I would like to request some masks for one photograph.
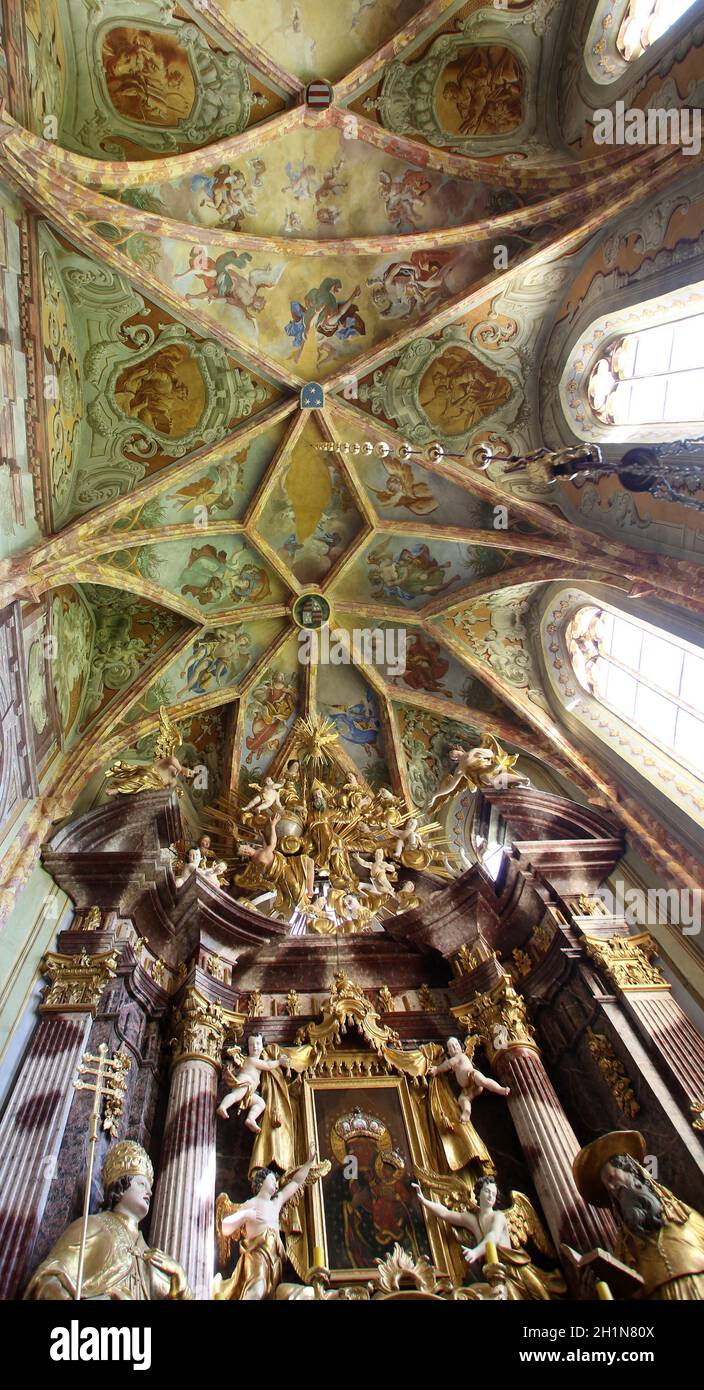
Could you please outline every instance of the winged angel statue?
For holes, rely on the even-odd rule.
[[[453,1177],[444,1176],[416,1166],[416,1173],[425,1187],[444,1200],[438,1201],[425,1197],[419,1184],[414,1184],[422,1205],[434,1216],[459,1230],[468,1232],[473,1244],[462,1247],[465,1260],[477,1274],[487,1260],[487,1242],[494,1242],[503,1269],[508,1299],[512,1301],[553,1300],[566,1292],[566,1286],[558,1270],[547,1271],[535,1265],[526,1247],[529,1241],[545,1260],[556,1260],[556,1251],[530,1200],[521,1192],[511,1191],[509,1204],[502,1208],[497,1207],[498,1193],[497,1183],[491,1175],[482,1176],[475,1185],[472,1199],[468,1202],[468,1191]],[[471,1297],[472,1284],[466,1294]]]
[[[280,1231],[288,1234],[294,1231],[297,1208],[304,1188],[325,1176],[330,1170],[330,1160],[319,1161],[312,1147],[306,1163],[281,1175],[272,1167],[254,1169],[251,1176],[252,1197],[239,1204],[232,1202],[225,1192],[218,1196],[215,1209],[216,1232],[221,1266],[227,1265],[232,1241],[239,1241],[240,1255],[233,1274],[225,1280],[219,1273],[214,1280],[213,1295],[215,1299],[257,1301],[268,1297],[293,1298],[300,1289],[299,1297],[313,1296],[313,1290],[301,1285],[283,1285],[281,1279],[286,1250]]]
[[[162,705],[159,712],[159,731],[155,745],[155,755],[152,764],[132,764],[118,760],[106,773],[108,795],[127,794],[145,790],[160,790],[176,787],[180,796],[182,790],[178,785],[179,778],[193,779],[195,771],[183,767],[175,755],[175,749],[182,744],[182,735]]]

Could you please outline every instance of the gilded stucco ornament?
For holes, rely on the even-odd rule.
[[[116,951],[93,956],[83,949],[77,956],[50,952],[43,958],[41,968],[51,981],[40,1007],[42,1013],[90,1012],[94,1017],[101,997],[109,980],[115,977],[118,960]]]
[[[631,1083],[622,1064],[615,1054],[607,1038],[590,1028],[587,1031],[587,1045],[592,1056],[596,1061],[600,1071],[619,1108],[628,1119],[634,1119],[640,1111],[640,1106],[637,1100]]]
[[[226,1033],[227,1020],[223,1009],[219,1004],[206,999],[194,986],[187,990],[183,1000],[174,1012],[173,1021],[175,1032],[171,1039],[172,1065],[194,1059],[206,1060],[219,1070]]]
[[[603,970],[609,981],[617,988],[625,992],[654,991],[669,991],[671,987],[659,970],[651,962],[652,957],[658,955],[658,946],[647,933],[634,936],[620,934],[607,938],[585,937],[585,946],[588,954]]]
[[[460,1022],[471,1030],[481,1040],[491,1063],[503,1053],[516,1048],[538,1050],[534,1029],[527,1017],[525,1000],[516,991],[508,976],[504,976],[494,989],[479,995],[469,1003],[453,1011]]]

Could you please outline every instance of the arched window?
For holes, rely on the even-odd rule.
[[[565,632],[566,644],[576,679],[587,692],[697,777],[704,780],[704,658],[692,644],[640,620],[603,606],[583,605],[572,615]]]
[[[617,50],[628,63],[637,59],[670,29],[693,4],[695,0],[631,0],[617,37]]]
[[[642,329],[611,343],[591,371],[588,387],[589,402],[598,418],[607,425],[676,425],[679,433],[691,433],[704,423],[704,312],[672,322]]]

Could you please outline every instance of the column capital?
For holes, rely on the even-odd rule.
[[[610,983],[623,992],[670,991],[671,987],[658,968],[652,964],[652,957],[658,954],[658,947],[648,932],[637,935],[615,934],[609,937],[594,937],[584,934],[584,943],[587,953],[591,959],[601,966]]]
[[[189,1060],[204,1060],[217,1069],[221,1066],[222,1055],[228,1022],[225,1010],[216,1002],[209,1001],[195,986],[191,986],[186,992],[182,1001],[173,1014],[174,1035],[170,1040],[172,1051],[172,1065]]]
[[[114,978],[118,961],[117,952],[90,955],[85,949],[76,954],[47,953],[42,960],[41,971],[49,977],[50,982],[40,1008],[42,1014],[89,1012],[94,1018],[103,991],[109,980]]]
[[[473,1000],[452,1011],[461,1023],[471,1032],[479,1036],[484,1044],[489,1060],[493,1064],[497,1057],[511,1050],[528,1048],[537,1053],[539,1049],[535,1039],[535,1031],[527,1017],[526,1003],[522,995],[518,994],[508,976],[503,976],[499,983],[490,991],[479,995]]]

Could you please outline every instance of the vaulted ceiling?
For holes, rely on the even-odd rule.
[[[531,611],[548,581],[575,577],[628,587],[644,578],[657,588],[657,562],[629,546],[567,523],[558,503],[511,490],[500,459],[539,444],[538,367],[546,332],[591,240],[682,172],[666,149],[585,155],[562,144],[541,79],[558,65],[570,0],[521,0],[493,8],[472,0],[336,0],[334,23],[326,0],[27,0],[7,38],[11,111],[5,110],[0,171],[28,209],[34,380],[44,384],[31,425],[43,538],[23,563],[28,592],[49,595],[50,620],[64,656],[53,681],[65,745],[73,748],[72,788],[116,755],[148,756],[161,703],[180,721],[187,760],[204,762],[211,774],[197,806],[282,759],[296,714],[319,710],[337,723],[344,763],[424,803],[436,785],[449,746],[491,733],[591,795],[609,797],[609,786],[551,715],[532,641]],[[407,666],[300,665],[293,605],[311,590],[326,596],[335,628],[407,632]],[[303,87],[313,77],[335,83],[331,108],[307,107]],[[324,386],[324,405],[305,409],[300,390],[313,381]],[[480,446],[488,441],[496,461],[484,472]]]

